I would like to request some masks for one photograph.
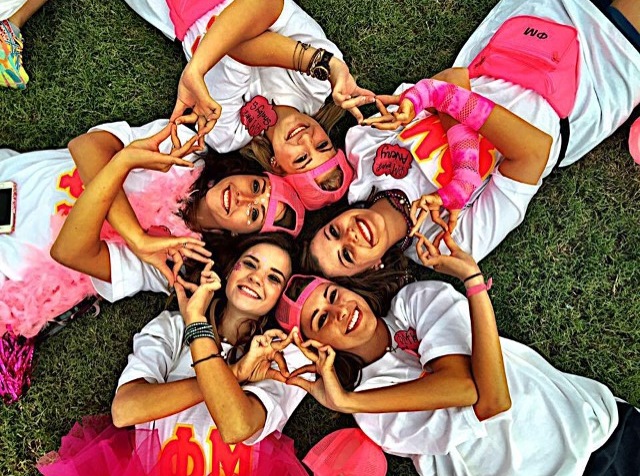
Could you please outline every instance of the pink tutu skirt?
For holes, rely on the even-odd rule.
[[[81,423],[76,423],[68,434],[62,438],[60,450],[48,453],[37,462],[37,468],[43,476],[206,476],[193,474],[185,475],[163,472],[158,464],[161,448],[157,430],[117,429],[112,423],[110,415],[84,417]],[[251,476],[307,476],[308,474],[295,454],[293,440],[281,434],[271,434],[259,443],[251,447],[253,452]]]

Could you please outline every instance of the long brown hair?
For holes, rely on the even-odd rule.
[[[252,235],[235,241],[228,249],[219,252],[215,267],[222,281],[222,290],[226,285],[226,278],[231,272],[234,266],[243,253],[256,245],[265,244],[276,246],[286,252],[291,259],[292,268],[298,257],[298,249],[293,239],[285,233],[263,233],[258,235]],[[236,343],[229,356],[229,362],[233,363],[238,361],[248,350],[254,336],[262,333],[267,329],[276,327],[273,309],[256,321],[247,319],[242,325],[247,325],[248,331]],[[227,305],[227,296],[222,292],[214,310],[215,322],[218,327],[221,323],[224,310]]]
[[[351,276],[335,277],[327,278],[344,287],[356,291],[371,302],[377,305],[371,309],[380,309],[380,315],[384,315],[388,310],[392,299],[402,287],[415,279],[409,271],[407,258],[399,247],[393,246],[380,258],[384,266],[377,269],[368,269]],[[305,227],[302,234],[300,265],[302,273],[324,276],[318,260],[310,251],[310,243],[313,238],[324,225],[347,210],[366,208],[370,205],[363,201],[349,205],[341,202],[314,213],[305,216]]]
[[[334,368],[337,376],[342,386],[347,390],[352,391],[359,383],[361,378],[362,370],[366,365],[363,359],[359,356],[350,352],[335,350]],[[390,305],[390,299],[388,303],[373,292],[352,287],[344,286],[332,279],[334,283],[351,290],[363,297],[376,316],[383,316],[388,312]],[[307,286],[312,282],[313,278],[305,277],[296,277],[290,282],[286,291],[286,295],[295,302]]]

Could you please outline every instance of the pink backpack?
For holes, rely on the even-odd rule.
[[[537,92],[546,99],[562,119],[568,117],[575,103],[580,72],[578,32],[574,27],[557,23],[553,21],[533,16],[516,16],[504,22],[490,40],[488,44],[476,57],[469,66],[470,77],[488,76],[506,80]]]

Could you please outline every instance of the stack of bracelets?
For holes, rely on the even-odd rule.
[[[215,341],[218,346],[220,345],[218,342],[212,325],[205,322],[196,322],[188,324],[185,328],[183,342],[186,346],[190,346],[193,341],[200,338],[209,338]],[[190,367],[194,367],[201,362],[215,358],[225,358],[225,352],[221,352],[219,353],[214,353],[204,358],[198,360],[192,363]]]

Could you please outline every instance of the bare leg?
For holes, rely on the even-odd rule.
[[[28,19],[45,4],[47,0],[27,0],[27,2],[13,15],[8,19],[11,22],[19,28],[22,28]]]

